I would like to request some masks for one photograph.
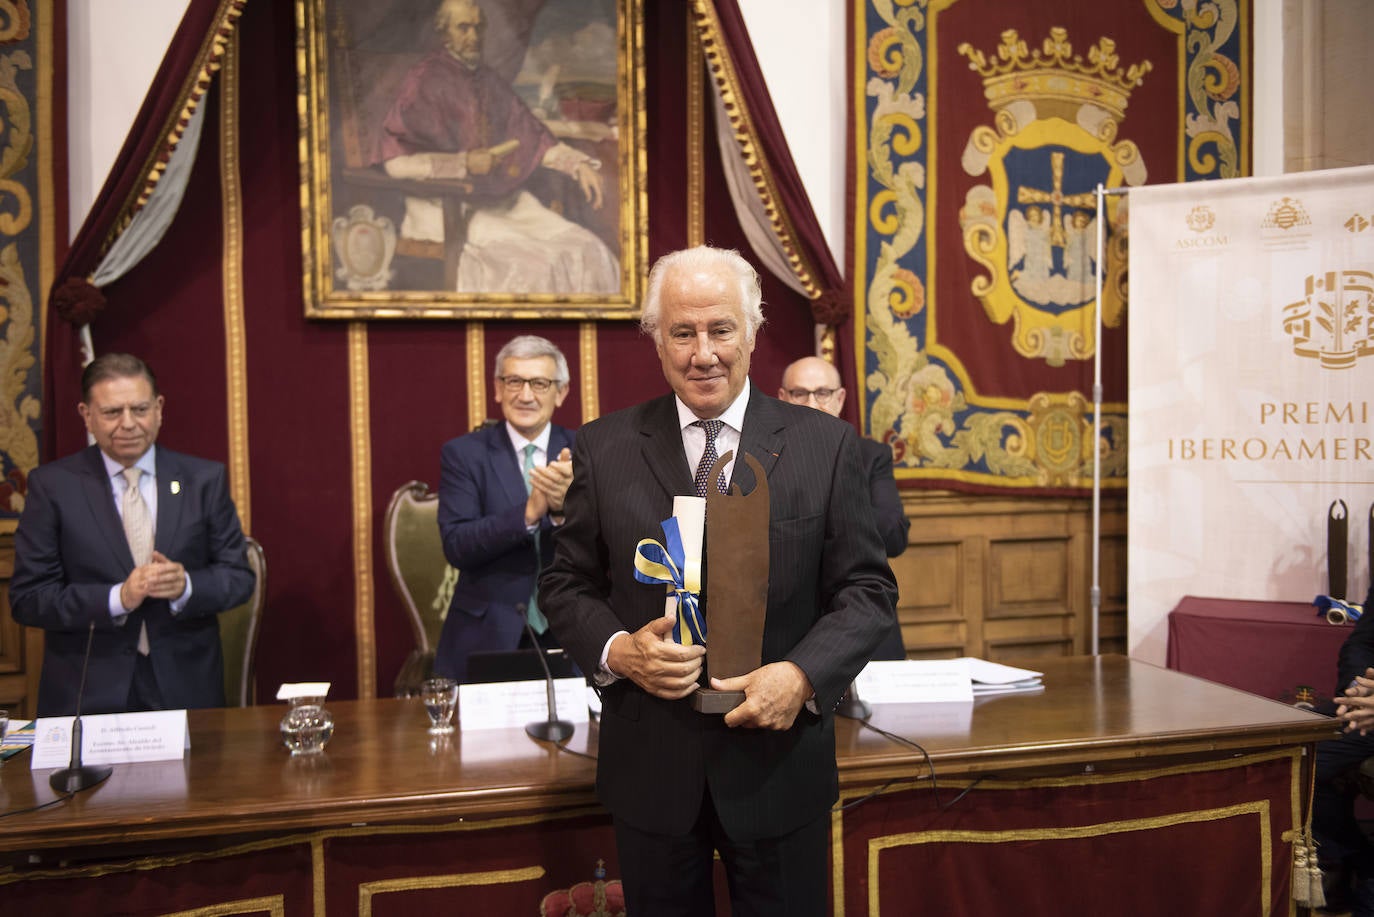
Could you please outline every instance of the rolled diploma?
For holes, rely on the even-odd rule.
[[[704,522],[706,506],[705,498],[694,496],[674,496],[673,515],[677,519],[685,556],[684,569],[684,585],[689,592],[699,593],[701,588],[700,580],[704,535]],[[675,594],[670,591],[667,597],[665,615],[676,618],[677,602]]]

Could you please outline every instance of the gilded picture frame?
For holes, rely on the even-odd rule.
[[[296,0],[304,310],[306,317],[323,319],[432,318],[630,319],[638,317],[647,261],[647,221],[642,0]]]

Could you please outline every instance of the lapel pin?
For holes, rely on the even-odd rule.
[[[181,484],[177,479],[170,482],[170,492],[173,496],[179,494],[181,490]]]

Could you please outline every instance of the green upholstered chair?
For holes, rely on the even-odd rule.
[[[255,538],[246,537],[247,560],[255,575],[254,588],[247,602],[221,613],[218,617],[223,656],[226,705],[245,707],[256,703],[256,689],[254,681],[255,655],[264,603],[266,570],[265,557],[262,546]]]
[[[459,573],[444,558],[437,520],[438,498],[423,481],[411,481],[398,488],[389,502],[384,523],[384,551],[392,585],[406,612],[415,643],[394,683],[396,696],[413,696],[419,693],[420,683],[432,673],[435,648]]]

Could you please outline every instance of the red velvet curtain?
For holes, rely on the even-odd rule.
[[[803,258],[817,280],[822,292],[811,305],[817,324],[840,324],[852,314],[852,303],[845,279],[828,246],[793,159],[761,70],[739,7],[739,0],[709,0],[714,6],[724,45],[739,81],[739,89],[762,148],[763,166],[779,196],[782,209],[796,237]]]

